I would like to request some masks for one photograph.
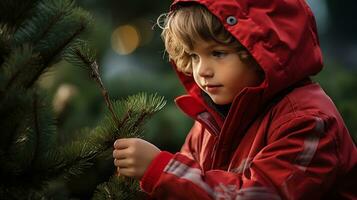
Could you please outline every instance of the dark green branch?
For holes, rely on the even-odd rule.
[[[30,167],[31,166],[33,166],[33,164],[38,155],[39,151],[39,142],[40,144],[39,140],[41,133],[39,121],[39,111],[38,100],[38,96],[35,91],[33,95],[33,105],[32,103],[33,110],[34,128],[36,138],[34,140],[36,144],[35,145],[33,158],[31,161]]]
[[[33,78],[32,78],[26,86],[27,89],[30,88],[43,72],[46,68],[48,68],[53,59],[69,44],[85,30],[85,26],[80,26],[80,28],[76,30],[76,32],[61,45],[54,51],[51,56],[47,57],[47,58],[44,62],[44,63],[40,69],[40,71],[39,69]]]

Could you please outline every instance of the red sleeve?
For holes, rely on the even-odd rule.
[[[332,186],[336,179],[338,163],[336,152],[336,147],[334,137],[336,131],[334,126],[327,126],[322,127],[314,117],[308,118],[303,117],[286,122],[271,132],[269,140],[266,146],[255,156],[246,171],[242,173],[237,173],[220,170],[215,170],[203,171],[196,161],[180,153],[175,154],[174,157],[161,155],[157,157],[150,167],[142,181],[142,186],[146,185],[143,189],[153,197],[159,199],[244,199],[255,200],[262,199],[266,200],[285,199],[320,199]],[[147,176],[154,176],[148,180]]]
[[[165,151],[162,151],[156,156],[149,166],[141,180],[140,185],[143,190],[148,193],[150,193],[152,191],[153,187],[157,182],[164,169],[170,160],[173,156],[174,155],[170,153]]]

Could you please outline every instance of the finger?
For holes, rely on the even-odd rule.
[[[126,168],[133,167],[133,163],[132,159],[114,159],[114,165],[117,167],[122,168]]]
[[[127,166],[123,166],[121,161],[123,160],[115,159],[114,160],[114,165],[118,168],[124,168]]]
[[[125,149],[119,149],[119,150],[117,149],[113,150],[113,158],[120,159],[125,159],[129,157],[132,157],[133,153],[132,149],[127,148]]]
[[[115,167],[116,166],[118,168],[119,168],[118,164],[119,166],[119,160],[118,159],[114,159],[113,163]]]
[[[115,149],[124,149],[129,147],[129,143],[130,139],[126,139],[126,138],[124,139],[117,139],[114,143],[114,145],[113,145]]]
[[[135,175],[132,169],[130,168],[118,168],[118,173],[122,176],[133,177]]]
[[[113,158],[118,159],[125,159],[127,154],[128,153],[124,150],[113,150]]]

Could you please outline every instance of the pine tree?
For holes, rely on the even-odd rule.
[[[0,148],[0,199],[46,199],[46,188],[52,180],[64,177],[69,179],[80,174],[85,169],[91,166],[96,159],[110,155],[112,150],[112,145],[115,139],[125,137],[140,137],[145,121],[164,106],[165,102],[162,97],[155,95],[138,94],[123,100],[112,102],[100,78],[99,68],[95,60],[95,55],[81,38],[91,24],[91,16],[85,11],[75,5],[74,0],[0,0]],[[99,86],[108,108],[106,118],[101,121],[95,129],[86,131],[85,137],[66,144],[58,144],[56,124],[46,93],[39,88],[37,82],[42,75],[63,59],[89,70],[91,76]],[[98,186],[94,199],[138,199],[142,195],[138,188],[137,181],[127,178],[113,176],[109,181]]]

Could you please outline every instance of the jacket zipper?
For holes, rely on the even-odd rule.
[[[214,136],[214,144],[211,152],[210,155],[212,161],[211,165],[211,169],[213,169],[214,165],[214,158],[216,154],[218,144],[218,140],[217,138],[219,134],[219,129],[217,125],[212,122],[213,121],[209,119],[213,117],[207,112],[205,112],[198,115],[196,120],[203,124],[206,129]]]

